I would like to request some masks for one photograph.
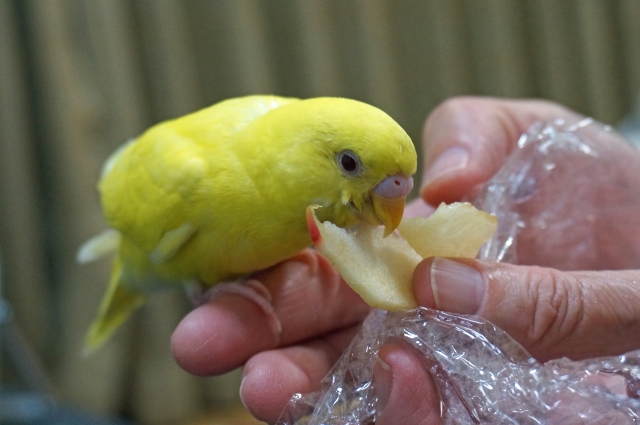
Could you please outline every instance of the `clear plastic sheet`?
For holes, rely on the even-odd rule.
[[[640,154],[618,133],[589,119],[585,119],[576,123],[566,124],[561,121],[534,125],[524,134],[500,171],[484,186],[473,202],[478,208],[497,215],[500,227],[495,237],[480,253],[481,258],[520,264],[533,264],[565,270],[615,270],[640,268],[640,191]]]
[[[423,308],[401,314],[376,310],[371,313],[360,332],[324,380],[322,392],[294,396],[280,418],[278,425],[363,425],[375,422],[377,397],[372,378],[379,348],[387,342],[402,343],[414,348],[433,379],[442,401],[442,421],[447,424],[640,424],[640,349],[622,356],[574,361],[560,359],[541,364],[534,359],[515,341],[494,325],[477,317],[452,314]],[[613,183],[626,189],[625,170],[636,174],[640,166],[638,156],[628,155],[628,163],[620,163],[620,152],[611,152],[624,144],[610,142],[618,136],[608,128],[588,120],[569,124],[559,121],[535,125],[523,136],[503,167],[480,191],[474,203],[480,208],[498,215],[500,226],[493,239],[482,248],[479,258],[515,263],[526,262],[529,252],[526,243],[536,243],[530,234],[550,233],[547,242],[560,244],[567,255],[549,259],[551,266],[565,269],[578,268],[583,264],[593,265],[595,256],[603,257],[600,268],[623,268],[638,267],[640,245],[633,241],[607,255],[600,250],[601,242],[585,237],[594,228],[588,227],[574,235],[571,230],[577,226],[597,226],[601,210],[620,200],[607,198],[606,191]],[[600,185],[589,179],[600,170],[611,170],[612,165],[618,172]],[[632,187],[628,190],[614,190],[615,196],[640,198],[639,189]],[[624,226],[640,228],[639,219],[631,218]],[[607,216],[626,215],[626,209],[607,211]],[[632,251],[622,260],[615,254],[621,250]],[[628,238],[620,238],[621,244]]]

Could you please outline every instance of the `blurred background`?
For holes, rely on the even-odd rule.
[[[105,289],[110,267],[109,260],[79,267],[75,261],[76,250],[84,240],[106,228],[95,186],[103,162],[114,149],[158,121],[178,116],[229,97],[258,93],[303,97],[327,95],[355,98],[379,106],[397,120],[419,146],[422,121],[437,104],[454,95],[478,95],[549,98],[610,124],[632,127],[637,121],[628,117],[640,87],[640,2],[636,0],[298,0],[261,1],[251,0],[0,0],[0,239],[2,294],[13,307],[0,312],[0,422],[15,394],[48,393],[52,398],[22,409],[35,418],[39,408],[55,403],[88,416],[75,423],[89,423],[96,418],[119,418],[142,424],[225,423],[252,423],[238,412],[239,371],[217,378],[197,378],[184,373],[173,363],[169,346],[170,333],[189,307],[182,293],[160,293],[101,350],[87,359],[81,356],[81,342]]]

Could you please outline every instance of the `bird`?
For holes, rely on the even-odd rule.
[[[103,211],[109,228],[86,242],[78,251],[78,262],[85,263],[115,253],[107,289],[85,339],[85,352],[90,353],[105,343],[119,326],[136,310],[142,306],[152,290],[175,287],[197,287],[204,291],[222,282],[238,280],[290,258],[311,245],[306,223],[306,209],[310,204],[320,205],[316,216],[344,228],[352,228],[363,222],[384,226],[387,236],[399,225],[417,166],[417,154],[411,139],[398,123],[379,108],[353,99],[329,97],[303,99],[266,95],[249,95],[225,100],[190,114],[155,125],[115,151],[105,162],[98,184]]]

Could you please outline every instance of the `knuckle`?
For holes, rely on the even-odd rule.
[[[579,280],[555,270],[534,268],[527,274],[528,286],[532,302],[530,325],[527,334],[531,350],[536,351],[546,351],[575,333],[584,319],[584,309],[585,305],[582,285]]]
[[[424,134],[426,134],[431,127],[446,118],[456,116],[462,112],[473,108],[480,103],[488,101],[487,99],[478,97],[468,96],[455,96],[445,100],[435,107],[425,122],[424,129]]]

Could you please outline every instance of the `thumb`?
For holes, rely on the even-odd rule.
[[[414,291],[418,303],[423,306],[461,314],[476,314],[500,327],[525,347],[535,357],[541,361],[565,356],[574,359],[622,354],[640,347],[640,271],[562,272],[554,269],[531,266],[520,266],[467,259],[449,259],[436,257],[424,260],[417,267],[413,275]]]

